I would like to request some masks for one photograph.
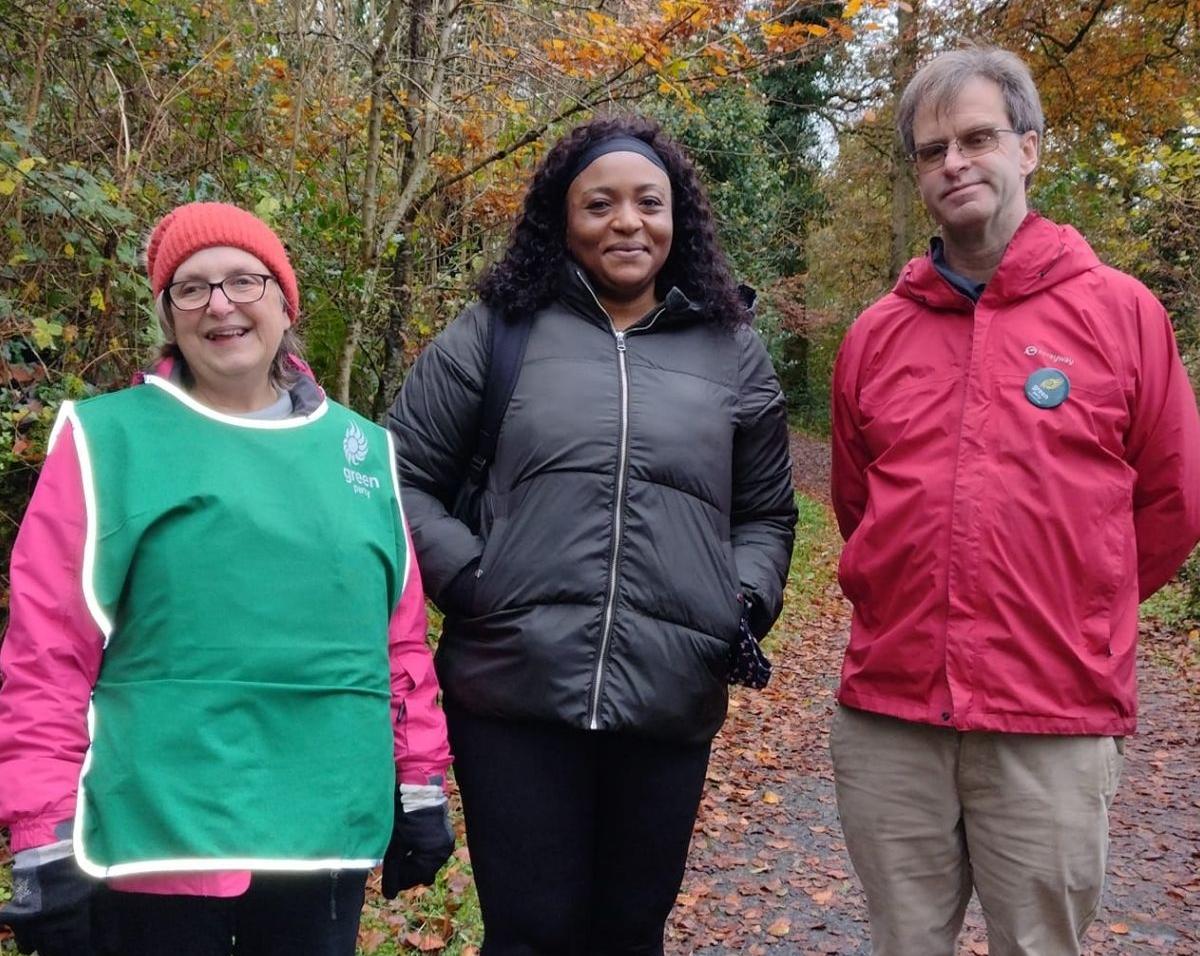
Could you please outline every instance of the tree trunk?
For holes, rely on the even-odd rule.
[[[291,145],[288,152],[287,183],[287,195],[293,200],[298,183],[297,159],[300,141],[304,131],[304,109],[307,98],[308,86],[309,46],[304,39],[305,29],[315,11],[315,6],[311,7],[303,0],[295,0],[294,5],[295,22],[294,26],[297,38],[298,60],[292,107]]]
[[[892,151],[891,177],[891,245],[889,261],[889,279],[894,281],[910,257],[913,226],[913,207],[915,191],[910,162],[899,136],[895,136]],[[918,4],[913,0],[907,9],[903,4],[897,8],[898,31],[896,53],[893,59],[892,70],[893,88],[897,91],[896,100],[898,105],[900,95],[913,73],[918,51],[916,16]]]
[[[382,423],[385,414],[402,382],[403,375],[407,320],[412,310],[412,283],[413,257],[412,243],[407,235],[399,245],[394,259],[391,281],[391,299],[387,323],[384,335],[384,363],[373,404],[373,419]]]
[[[368,122],[367,157],[364,175],[362,212],[362,234],[360,240],[360,260],[364,269],[364,285],[361,297],[347,318],[347,328],[335,370],[335,399],[344,404],[349,404],[351,375],[366,317],[373,309],[380,245],[376,224],[379,196],[379,175],[383,102],[387,94],[385,78],[389,50],[399,23],[401,0],[390,0],[378,42],[372,53],[370,99]]]
[[[791,413],[799,413],[802,420],[808,422],[813,420],[812,393],[809,368],[810,364],[811,344],[807,327],[803,327],[792,332],[784,338],[782,347],[783,367],[781,371],[782,387]]]

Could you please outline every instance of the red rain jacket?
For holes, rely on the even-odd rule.
[[[838,699],[845,705],[913,721],[969,730],[1065,734],[1128,734],[1136,728],[1135,653],[1138,603],[1168,580],[1200,537],[1200,416],[1163,307],[1138,281],[1102,264],[1076,230],[1030,214],[1018,229],[977,305],[954,289],[924,256],[908,263],[893,291],[871,306],[849,330],[836,363],[833,400],[833,500],[845,545],[838,577],[855,610]],[[1054,408],[1037,407],[1024,393],[1029,376],[1046,368],[1070,383],[1067,400]]]

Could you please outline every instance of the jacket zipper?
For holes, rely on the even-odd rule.
[[[599,730],[598,713],[606,663],[614,619],[620,549],[623,531],[623,513],[628,457],[628,374],[626,360],[626,335],[638,330],[619,331],[582,274],[578,273],[580,280],[589,291],[597,307],[608,320],[616,342],[619,375],[620,415],[617,481],[614,506],[613,535],[607,591],[602,622],[601,641],[594,674],[589,713],[589,730]],[[650,328],[664,309],[660,306],[642,330]]]
[[[593,730],[598,729],[598,712],[603,680],[603,674],[610,642],[616,602],[619,552],[623,530],[623,507],[625,488],[628,446],[628,378],[627,374],[625,333],[613,328],[618,356],[620,392],[620,421],[617,480],[614,507],[612,548],[610,558],[609,581],[602,626],[601,641],[593,682],[592,698],[589,710],[589,727]]]
[[[962,444],[966,426],[966,412],[969,399],[970,383],[974,377],[973,369],[975,354],[975,339],[977,331],[978,302],[958,290],[954,290],[972,303],[972,324],[970,349],[960,414],[960,424],[955,457],[952,482],[950,531],[953,537],[956,528],[960,493],[959,474],[963,451]],[[949,724],[957,714],[957,704],[950,678],[950,623],[948,619],[947,624],[945,649],[943,655],[943,661],[946,685],[950,696],[949,710],[941,712],[942,722]],[[951,604],[953,584],[953,563],[951,560],[947,570],[946,594],[947,606]]]

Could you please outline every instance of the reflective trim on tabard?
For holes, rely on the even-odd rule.
[[[329,408],[328,401],[323,398],[320,404],[308,415],[273,420],[251,419],[223,413],[210,408],[196,400],[185,391],[169,381],[156,375],[149,374],[144,377],[145,384],[159,388],[192,410],[210,419],[238,427],[265,430],[278,430],[302,427],[319,419],[325,415]]]
[[[404,537],[404,566],[400,581],[399,598],[397,605],[403,600],[403,595],[408,583],[408,576],[413,560],[406,517],[405,517],[398,474],[398,464],[394,438],[392,431],[388,428],[385,432],[388,447],[389,469],[394,495]]]
[[[81,585],[86,605],[92,618],[105,638],[103,646],[107,648],[113,629],[112,620],[99,601],[95,586],[95,575],[98,531],[98,516],[95,483],[87,437],[73,401],[66,401],[62,406],[50,437],[49,448],[53,448],[66,422],[70,421],[76,455],[80,470],[85,512],[85,536],[81,575]]]

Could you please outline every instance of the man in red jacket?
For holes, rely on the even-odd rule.
[[[973,887],[983,903],[992,956],[1075,956],[1099,905],[1108,844],[1107,813],[1121,773],[1123,738],[1136,727],[1135,665],[1138,603],[1168,580],[1200,537],[1200,415],[1164,309],[1138,281],[1101,263],[1079,233],[1027,210],[1026,185],[1037,164],[1044,117],[1029,71],[1017,57],[996,48],[970,48],[943,54],[918,71],[901,99],[897,119],[927,209],[942,228],[928,254],[907,264],[893,290],[868,309],[846,334],[834,375],[833,499],[845,546],[838,577],[855,610],[831,739],[839,807],[851,859],[866,890],[875,956],[950,956]]]

